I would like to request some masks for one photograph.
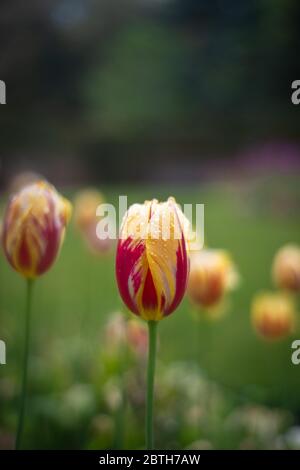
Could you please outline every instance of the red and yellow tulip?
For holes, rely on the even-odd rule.
[[[280,288],[288,290],[294,292],[300,292],[300,247],[296,245],[290,244],[281,248],[277,253],[274,259],[272,271],[274,281],[276,285]]]
[[[238,275],[229,254],[223,250],[211,249],[204,249],[200,251],[192,253],[191,258],[191,265],[188,286],[188,294],[192,302],[197,306],[207,309],[218,306],[223,300],[227,292],[231,290],[236,286],[238,279]]]
[[[6,256],[9,262],[14,269],[26,278],[33,279],[46,272],[53,264],[58,254],[64,238],[65,228],[71,216],[71,205],[65,198],[61,197],[54,187],[46,181],[40,181],[29,185],[20,190],[16,195],[14,195],[9,203],[4,217],[3,226],[3,245]]]
[[[119,291],[124,302],[131,311],[145,320],[160,320],[174,311],[182,300],[186,289],[189,267],[185,232],[186,220],[181,210],[172,197],[166,202],[159,203],[157,200],[147,201],[143,204],[133,204],[126,213],[121,227],[116,260],[116,274]]]
[[[252,323],[254,328],[259,335],[267,339],[274,340],[281,339],[289,335],[294,331],[296,319],[296,316],[294,304],[291,298],[281,293],[264,293],[257,295],[254,299],[252,304],[251,315]]]
[[[157,325],[158,321],[171,314],[181,302],[186,290],[189,268],[189,260],[187,250],[187,242],[189,234],[189,224],[173,197],[160,204],[157,200],[147,201],[143,204],[134,204],[129,208],[124,217],[120,231],[116,260],[116,274],[119,291],[124,302],[132,312],[148,322],[148,356],[147,379],[146,419],[146,449],[153,449],[153,405],[156,347]]]

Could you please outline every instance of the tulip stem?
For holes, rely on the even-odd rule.
[[[23,432],[25,417],[25,413],[27,394],[27,388],[28,366],[29,347],[30,337],[30,320],[31,312],[32,296],[33,280],[28,278],[27,283],[27,287],[25,309],[25,336],[24,340],[23,363],[22,379],[21,388],[21,392],[19,414],[17,433],[16,440],[16,450],[19,450],[21,448],[21,444]]]
[[[154,448],[153,439],[153,413],[154,383],[155,373],[156,351],[157,327],[157,321],[148,321],[148,357],[147,380],[147,389],[146,412],[146,446],[147,450],[151,450]]]

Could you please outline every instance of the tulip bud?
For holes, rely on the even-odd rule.
[[[283,247],[279,250],[274,259],[272,271],[275,284],[279,287],[285,289],[296,292],[300,292],[300,248],[296,245],[289,244]]]
[[[32,279],[46,272],[53,264],[58,254],[64,238],[65,228],[71,216],[71,204],[67,200],[60,196],[53,186],[45,181],[40,181],[25,187],[15,195],[13,197],[8,205],[3,222],[3,245],[6,256],[12,267],[26,278]]]
[[[251,315],[253,325],[258,334],[265,338],[273,340],[280,339],[291,334],[294,330],[296,317],[294,305],[291,299],[285,295],[280,293],[263,293],[256,296],[252,304]]]
[[[186,244],[186,236],[184,232],[185,218],[179,207],[173,198],[169,198],[167,202],[160,203],[156,200],[147,201],[143,204],[133,204],[125,214],[121,227],[116,259],[116,275],[119,289],[122,299],[131,311],[145,320],[152,320],[157,321],[172,313],[177,307],[181,301],[186,289],[189,265]]]
[[[220,304],[227,292],[235,287],[237,283],[238,276],[233,264],[228,254],[224,251],[220,250],[204,249],[204,250],[193,253],[191,257],[191,265],[188,286],[188,294],[193,303],[201,307],[207,308],[214,307]]]

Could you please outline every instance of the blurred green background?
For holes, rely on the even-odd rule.
[[[161,199],[174,195],[179,203],[205,203],[205,239],[210,247],[228,249],[236,263],[242,283],[230,297],[229,313],[213,326],[203,320],[196,323],[187,298],[175,314],[161,322],[157,382],[156,422],[158,447],[171,448],[300,448],[300,368],[291,364],[291,338],[271,345],[256,337],[249,320],[251,299],[258,291],[272,288],[271,265],[275,253],[284,243],[299,243],[300,169],[299,108],[291,103],[291,82],[299,78],[300,6],[298,0],[227,0],[53,0],[37,1],[2,0],[0,7],[0,79],[7,83],[7,105],[0,107],[0,184],[2,213],[11,189],[11,179],[26,169],[42,174],[72,199],[80,188],[93,185],[103,192],[108,202],[116,204],[120,194],[128,194],[128,204],[155,197]],[[71,223],[58,263],[35,284],[30,391],[25,443],[27,448],[135,448],[143,446],[144,401],[144,364],[128,361],[124,382],[128,400],[124,417],[113,401],[120,388],[120,364],[105,355],[104,326],[114,311],[125,310],[118,295],[114,272],[114,250],[104,256],[92,257]],[[20,377],[25,281],[10,269],[2,252],[0,256],[0,338],[7,343],[7,365],[0,367],[0,448],[13,448]],[[300,337],[299,327],[293,337]]]

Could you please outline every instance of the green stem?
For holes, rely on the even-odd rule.
[[[28,365],[29,348],[30,336],[30,318],[31,312],[32,294],[33,280],[29,279],[27,281],[26,303],[25,306],[25,338],[24,342],[23,363],[22,380],[21,389],[21,393],[18,424],[16,440],[16,450],[19,450],[21,447],[21,443],[24,425],[27,394],[27,387]]]
[[[148,357],[147,380],[147,390],[146,413],[146,446],[147,450],[153,450],[153,409],[154,387],[155,367],[156,353],[157,321],[148,321]]]

